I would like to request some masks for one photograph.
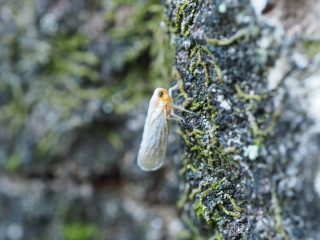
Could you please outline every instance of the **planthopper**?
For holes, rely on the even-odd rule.
[[[161,88],[156,88],[151,98],[149,105],[147,116],[145,122],[142,140],[138,154],[137,163],[140,168],[145,171],[153,171],[158,169],[162,166],[164,161],[169,130],[169,120],[174,119],[183,121],[182,118],[174,114],[174,107],[180,110],[190,112],[172,104],[173,102],[171,92],[176,86],[168,90]]]

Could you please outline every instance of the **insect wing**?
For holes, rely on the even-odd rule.
[[[168,122],[166,118],[166,109],[159,107],[149,108],[148,114],[146,120],[144,128],[143,136],[138,155],[138,165],[142,170],[149,171],[153,171],[158,169],[162,166],[165,157],[166,147],[168,135]]]

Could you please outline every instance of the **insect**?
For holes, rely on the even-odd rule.
[[[175,88],[175,86],[168,91],[162,88],[156,88],[151,98],[149,105],[147,116],[145,122],[142,140],[138,154],[137,163],[140,168],[145,171],[153,171],[159,169],[163,164],[165,156],[166,150],[167,141],[169,129],[169,119],[183,120],[182,118],[174,114],[174,108],[182,109],[174,105],[173,104],[171,92]]]

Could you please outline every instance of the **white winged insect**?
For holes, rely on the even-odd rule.
[[[140,168],[145,171],[153,171],[159,169],[163,164],[165,156],[166,150],[167,141],[169,129],[169,124],[170,116],[174,116],[176,119],[183,120],[179,116],[175,115],[173,109],[174,107],[171,95],[171,90],[174,88],[168,90],[161,88],[156,88],[151,98],[149,105],[147,116],[145,122],[143,136],[138,155],[137,163]]]

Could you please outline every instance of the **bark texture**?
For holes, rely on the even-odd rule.
[[[312,81],[319,93],[319,58],[309,58],[305,52],[297,50],[296,46],[306,41],[283,30],[280,25],[274,25],[261,12],[266,11],[267,6],[252,6],[250,1],[206,0],[172,0],[167,5],[168,27],[176,46],[175,63],[177,71],[176,77],[180,84],[180,90],[174,100],[195,114],[184,113],[186,123],[181,125],[182,134],[185,145],[185,154],[181,165],[180,174],[184,192],[179,203],[185,222],[194,226],[194,235],[216,239],[320,239],[320,205],[319,196],[316,190],[320,183],[316,180],[319,166],[319,137],[318,133],[319,115],[315,109],[319,102],[314,99],[310,104],[306,98],[314,89],[309,88]]]

